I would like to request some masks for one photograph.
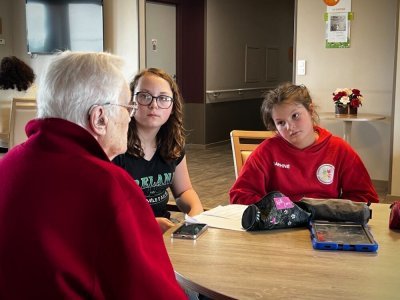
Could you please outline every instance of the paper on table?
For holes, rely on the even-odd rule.
[[[241,221],[244,210],[247,208],[247,205],[233,204],[232,205],[218,206],[193,217],[185,216],[185,221],[192,223],[205,223],[209,225],[207,226],[231,230],[244,231],[243,227],[242,229]]]

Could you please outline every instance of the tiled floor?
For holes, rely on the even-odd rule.
[[[223,144],[207,149],[192,148],[189,144],[187,151],[186,149],[187,155],[188,168],[192,183],[194,188],[198,194],[204,206],[210,208],[223,204],[229,204],[229,199],[228,192],[234,182],[235,178],[234,168],[231,148],[230,144]]]

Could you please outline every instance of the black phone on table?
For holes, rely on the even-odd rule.
[[[172,232],[171,237],[175,238],[190,239],[197,239],[200,235],[206,231],[208,227],[207,224],[201,223],[186,223],[186,222],[181,225],[174,231]]]

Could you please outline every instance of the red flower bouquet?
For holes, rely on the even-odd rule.
[[[349,105],[350,107],[357,108],[361,106],[364,99],[362,95],[361,94],[359,89],[353,89],[346,88],[342,89],[337,89],[333,94],[333,100],[336,106],[342,107],[346,107]]]

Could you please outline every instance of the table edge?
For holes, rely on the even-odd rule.
[[[351,121],[372,121],[383,120],[387,118],[387,116],[379,114],[367,113],[362,113],[355,115],[348,115],[338,116],[333,112],[322,112],[318,114],[320,120],[330,120]]]
[[[179,284],[185,289],[187,289],[196,292],[212,299],[230,300],[235,299],[236,299],[220,293],[214,290],[212,290],[196,283],[186,278],[181,274],[178,272],[174,270],[176,279]]]

